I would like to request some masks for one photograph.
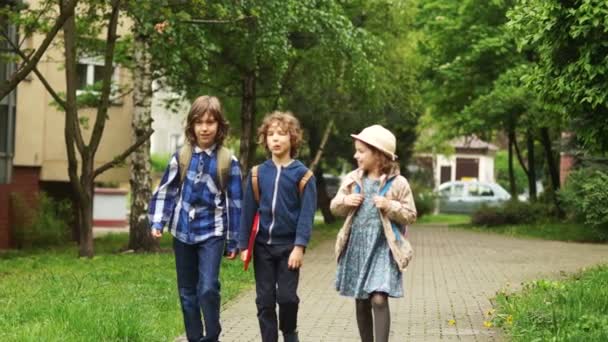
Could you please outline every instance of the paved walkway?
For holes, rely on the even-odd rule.
[[[415,251],[415,257],[405,276],[406,298],[391,300],[390,307],[392,316],[391,341],[501,341],[500,331],[484,327],[483,323],[487,318],[486,313],[491,307],[490,299],[499,290],[510,284],[510,288],[517,288],[521,282],[542,277],[557,277],[562,272],[574,272],[581,268],[603,262],[608,262],[608,245],[580,244],[511,238],[499,235],[479,233],[436,226],[425,226],[412,229],[411,238]],[[299,329],[302,342],[320,342],[359,341],[352,299],[338,296],[334,289],[335,263],[333,257],[333,242],[328,241],[306,254],[299,292],[301,300],[299,319]],[[239,296],[224,307],[222,314],[223,333],[221,338],[223,342],[240,341],[260,341],[253,290]],[[456,321],[454,326],[447,322],[452,319]]]

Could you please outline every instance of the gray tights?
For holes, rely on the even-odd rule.
[[[374,342],[374,332],[375,330],[376,342],[388,342],[390,327],[390,311],[388,303],[388,297],[386,293],[376,292],[371,294],[369,298],[365,299],[356,299],[356,314],[358,327],[361,339],[362,342]],[[372,309],[373,311],[373,319],[372,316]]]

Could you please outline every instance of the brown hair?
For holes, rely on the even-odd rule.
[[[385,174],[389,175],[396,168],[398,169],[399,166],[397,162],[392,160],[390,156],[384,152],[375,147],[364,142],[360,140],[357,140],[364,144],[367,148],[371,150],[372,154],[377,158],[379,165],[379,169],[381,174]]]
[[[264,118],[262,123],[258,129],[257,134],[258,140],[258,144],[263,145],[268,152],[270,152],[266,142],[266,138],[269,127],[275,122],[290,135],[290,146],[291,144],[290,154],[291,158],[295,156],[302,142],[303,138],[301,126],[297,118],[290,112],[286,112],[274,111],[274,112],[267,114]]]
[[[193,101],[186,120],[185,135],[188,142],[193,146],[197,144],[197,140],[194,131],[194,125],[197,119],[203,116],[207,113],[215,119],[218,123],[218,127],[215,139],[215,143],[219,146],[221,146],[228,134],[229,124],[224,116],[222,107],[218,98],[217,97],[204,95],[197,98]]]

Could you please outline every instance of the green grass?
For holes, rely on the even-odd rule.
[[[608,241],[608,232],[593,228],[582,224],[568,223],[562,223],[549,222],[545,223],[518,225],[510,225],[490,227],[476,226],[469,224],[462,224],[451,227],[466,229],[481,232],[495,233],[514,237],[535,238],[550,240],[574,242],[585,242],[602,243]]]
[[[513,341],[608,341],[608,285],[608,264],[576,274],[567,280],[557,281],[539,280],[525,284],[523,290],[517,294],[499,293],[496,299],[496,315],[492,321],[497,325],[503,327]]]
[[[0,253],[0,341],[171,341],[183,332],[182,316],[177,293],[174,260],[171,250],[171,237],[166,233],[160,243],[167,252],[155,254],[120,254],[116,252],[126,245],[128,234],[113,234],[95,240],[95,257],[91,259],[77,259],[77,247],[60,247],[23,251],[11,251]],[[225,303],[253,285],[253,271],[243,272],[241,261],[229,261],[224,259],[221,270],[222,300]],[[310,248],[314,248],[322,239],[333,238],[340,223],[329,226],[319,224],[315,229]]]
[[[419,218],[416,223],[424,224],[441,223],[453,225],[456,224],[465,224],[470,222],[470,215],[454,214],[436,214],[434,215],[425,215]]]

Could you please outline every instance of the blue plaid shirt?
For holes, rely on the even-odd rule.
[[[178,153],[173,155],[157,189],[152,197],[149,209],[149,215],[152,229],[162,230],[164,226],[168,224],[169,230],[174,237],[187,244],[194,244],[215,236],[225,236],[227,240],[227,252],[237,251],[238,234],[240,223],[242,188],[240,166],[236,158],[232,158],[229,176],[224,194],[219,188],[217,173],[217,152],[215,146],[205,150],[195,146],[192,157],[184,182],[180,185]]]

